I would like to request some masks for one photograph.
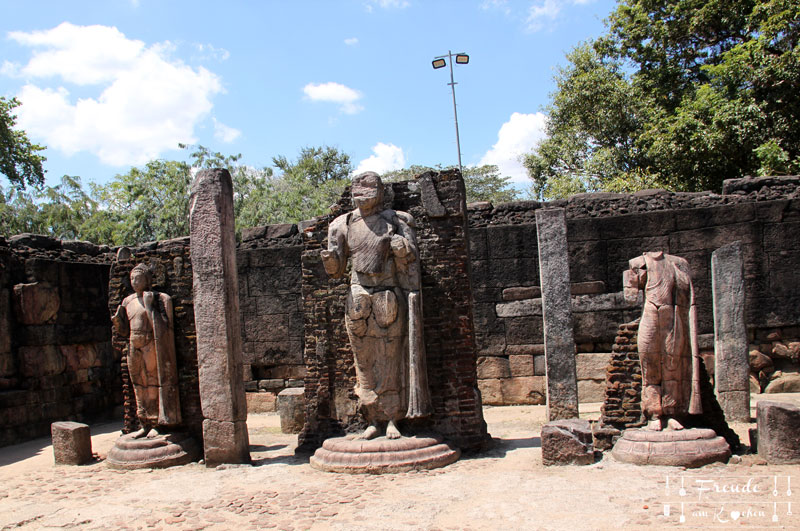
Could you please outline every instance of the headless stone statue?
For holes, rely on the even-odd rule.
[[[700,395],[699,370],[700,359],[697,342],[697,333],[694,295],[688,262],[682,258],[660,252],[648,252],[629,261],[629,269],[623,273],[623,283],[627,298],[635,299],[637,290],[644,289],[644,306],[638,332],[638,344],[642,374],[642,408],[650,430],[683,429],[679,419],[689,414],[702,414]]]
[[[131,284],[135,292],[124,299],[113,318],[113,323],[118,334],[129,338],[128,365],[131,380],[133,384],[138,416],[142,429],[133,434],[134,438],[156,436],[162,431],[181,424],[173,322],[173,308],[171,296],[151,290],[152,270],[143,264],[138,264],[130,273]]]
[[[407,213],[382,208],[383,184],[375,172],[366,172],[354,177],[351,191],[356,209],[333,220],[329,227],[328,249],[320,252],[327,274],[336,279],[345,274],[349,257],[351,264],[350,289],[347,299],[345,321],[354,356],[357,381],[355,392],[359,399],[359,406],[370,425],[359,438],[370,439],[379,436],[384,426],[387,438],[395,439],[401,436],[396,423],[405,418],[419,418],[429,414],[430,406],[422,331],[422,303],[421,299],[419,257],[414,230],[414,219]]]

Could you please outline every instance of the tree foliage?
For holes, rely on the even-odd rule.
[[[548,111],[547,138],[525,160],[536,196],[555,197],[578,191],[612,190],[626,191],[657,186],[680,190],[720,189],[722,180],[749,174],[800,172],[800,48],[800,3],[788,0],[621,0],[607,22],[607,32],[599,39],[580,45],[567,55],[567,65],[556,74],[556,86]]]
[[[44,181],[44,174],[43,163],[47,158],[37,153],[44,150],[43,146],[31,143],[24,131],[15,129],[16,117],[12,111],[21,104],[14,98],[9,100],[4,97],[0,97],[0,174],[5,175],[13,186],[23,190],[28,185],[42,185]]]
[[[240,163],[241,155],[225,155],[202,146],[181,145],[188,153],[188,161],[158,159],[115,176],[108,184],[101,186],[92,184],[88,191],[83,188],[79,178],[65,176],[57,186],[36,186],[27,191],[19,188],[0,189],[0,234],[9,235],[25,232],[44,234],[64,239],[81,239],[113,245],[132,245],[149,241],[171,239],[189,234],[188,213],[190,190],[194,170],[210,168],[226,168],[231,174],[234,186],[234,212],[238,232],[241,228],[281,222],[295,222],[325,213],[338,198],[348,182],[349,157],[334,148],[304,148],[295,163],[278,156],[284,173],[275,177],[272,168],[255,168]],[[315,161],[323,155],[327,162],[316,167]]]

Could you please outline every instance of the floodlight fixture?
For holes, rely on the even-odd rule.
[[[451,81],[447,84],[451,86],[454,112],[456,135],[456,139],[458,154],[458,162],[459,170],[463,172],[461,156],[459,130],[458,123],[455,90],[456,81],[454,81],[453,66],[453,55],[455,55],[455,64],[469,64],[469,55],[464,52],[455,54],[448,50],[448,54],[435,57],[432,63],[434,69],[438,69],[447,66],[445,58],[449,58],[450,73]]]

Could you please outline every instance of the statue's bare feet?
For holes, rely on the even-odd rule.
[[[396,426],[393,421],[389,421],[387,426],[386,433],[386,437],[389,439],[397,439],[401,437],[401,434],[399,430]]]
[[[144,437],[148,434],[149,430],[149,428],[143,428],[132,433],[131,436],[133,438],[140,438]]]
[[[662,422],[660,418],[655,418],[648,422],[646,428],[647,429],[651,431],[662,431],[663,427]]]
[[[667,429],[670,430],[683,430],[684,426],[676,420],[674,418],[670,418],[667,422]]]
[[[370,440],[378,436],[380,431],[377,426],[373,424],[368,427],[358,438],[364,440]]]

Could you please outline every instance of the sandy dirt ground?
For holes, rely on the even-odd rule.
[[[121,472],[109,469],[103,461],[119,434],[120,424],[92,425],[92,443],[99,460],[83,467],[55,466],[49,438],[0,449],[0,529],[281,529],[389,530],[420,529],[642,529],[646,528],[705,529],[800,529],[800,467],[767,465],[757,456],[745,455],[726,465],[710,465],[693,471],[672,467],[642,467],[615,462],[609,454],[590,466],[543,467],[539,434],[545,419],[544,406],[486,407],[484,412],[494,444],[488,452],[465,457],[444,469],[379,476],[330,474],[312,469],[306,460],[293,456],[297,436],[281,434],[276,414],[251,415],[248,419],[253,465],[208,469],[199,463],[170,469]],[[582,405],[582,418],[599,418],[599,404]],[[745,443],[751,423],[733,426]],[[795,395],[779,397],[799,403]]]

